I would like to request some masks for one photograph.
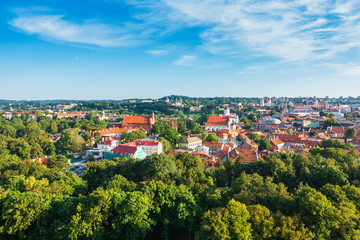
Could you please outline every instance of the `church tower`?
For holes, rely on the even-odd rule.
[[[230,115],[230,110],[228,106],[226,106],[224,110],[224,115]]]

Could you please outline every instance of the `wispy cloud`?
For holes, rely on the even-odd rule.
[[[9,22],[10,25],[15,28],[26,33],[37,35],[42,38],[48,40],[53,40],[73,43],[93,45],[103,47],[114,47],[129,46],[139,44],[139,35],[133,30],[137,28],[130,30],[132,26],[126,26],[120,27],[98,23],[93,20],[88,20],[78,23],[66,20],[63,15],[29,15],[25,14],[17,17]]]
[[[197,56],[187,55],[185,55],[183,56],[173,63],[176,65],[181,66],[188,66],[192,65],[197,58]]]
[[[155,56],[163,56],[169,54],[169,51],[167,50],[161,49],[157,49],[159,50],[148,50],[147,53]]]
[[[35,34],[46,40],[53,40],[106,47],[117,47],[141,44],[151,39],[161,44],[169,44],[161,41],[175,31],[196,26],[201,26],[197,33],[201,40],[201,44],[189,47],[204,50],[216,55],[244,56],[248,58],[269,57],[288,62],[304,62],[331,59],[354,48],[360,48],[360,0],[345,0],[333,2],[326,0],[296,0],[292,1],[280,0],[263,0],[255,1],[251,0],[235,1],[213,0],[126,0],[127,4],[134,7],[133,16],[124,23],[105,24],[101,21],[93,20],[68,20],[66,16],[45,14],[41,11],[37,16],[35,10],[40,7],[33,8],[30,14],[18,7],[17,11],[18,17],[8,22],[15,28],[30,34]],[[156,56],[161,56],[170,53],[165,49],[150,49],[147,53]],[[199,44],[186,42],[182,44]],[[180,60],[178,65],[182,65]]]
[[[311,0],[299,0],[291,1],[279,0],[253,1],[249,0],[241,1],[206,0],[166,0],[158,1],[128,0],[128,2],[146,11],[142,14],[138,14],[138,18],[145,19],[152,24],[165,25],[170,29],[199,25],[207,27],[199,34],[203,41],[202,47],[215,54],[243,54],[246,50],[247,54],[270,56],[289,61],[303,61],[327,59],[352,48],[360,46],[360,31],[358,27],[360,18],[360,5],[358,0],[345,0],[334,4],[326,0],[315,1]]]

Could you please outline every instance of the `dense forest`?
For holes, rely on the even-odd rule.
[[[314,149],[311,155],[289,154],[280,153],[272,154],[257,162],[245,164],[240,159],[236,162],[230,159],[222,163],[218,163],[215,169],[208,169],[201,158],[187,153],[181,154],[176,157],[164,154],[151,156],[141,161],[131,158],[121,158],[88,163],[82,178],[68,172],[69,166],[62,155],[52,156],[47,166],[31,161],[24,161],[3,149],[0,157],[0,239],[285,239],[359,239],[360,204],[359,169],[358,157],[351,153],[347,154],[341,145],[334,147],[329,143],[325,148]]]
[[[184,152],[175,157],[166,153],[172,149],[189,133],[200,134],[205,141],[216,140],[214,134],[207,134],[199,125],[207,119],[190,120],[178,119],[178,130],[172,129],[167,122],[157,121],[150,134],[159,134],[166,148],[164,154],[150,156],[143,160],[128,158],[88,162],[82,177],[70,172],[68,158],[72,153],[84,149],[85,145],[92,145],[90,131],[106,128],[106,122],[98,120],[94,114],[88,114],[85,119],[55,120],[41,116],[35,121],[14,118],[10,121],[0,118],[0,239],[177,239],[181,240],[200,239],[340,239],[360,239],[360,167],[358,157],[350,146],[336,140],[323,140],[321,147],[312,148],[309,154],[281,153],[270,154],[253,163],[245,164],[241,156],[235,161],[231,159],[217,163],[215,168],[207,168],[202,158]],[[126,142],[145,136],[143,131],[133,135],[128,134],[121,137]],[[51,156],[46,166],[29,158]],[[60,133],[62,137],[54,144],[49,138]]]

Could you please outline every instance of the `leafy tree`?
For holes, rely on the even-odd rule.
[[[199,234],[203,239],[252,239],[251,234],[251,225],[247,221],[250,217],[245,205],[236,201],[232,199],[229,202],[226,208],[220,208],[210,211],[208,211],[203,215],[203,219],[201,225],[201,230]]]
[[[162,137],[170,142],[174,148],[177,144],[178,144],[180,139],[179,140],[179,135],[180,135],[176,130],[169,127],[167,127],[160,135],[160,137]]]
[[[240,142],[244,139],[243,138],[241,134],[240,134],[235,138]]]
[[[345,133],[345,136],[344,136],[346,143],[348,139],[351,138],[355,137],[357,134],[357,130],[355,128],[351,127],[352,128],[348,128]]]
[[[269,139],[267,138],[262,138],[259,142],[259,151],[265,150],[269,148],[270,146],[271,148],[271,143]]]
[[[95,132],[94,134],[95,142],[98,143],[102,140],[102,136],[101,136],[100,132]]]
[[[336,209],[333,205],[324,195],[309,187],[303,187],[298,190],[297,195],[299,211],[301,217],[305,223],[309,226],[310,230],[316,234],[316,239],[331,239],[331,232],[337,224],[337,220]]]
[[[76,130],[67,130],[69,131],[64,131],[61,136],[61,137],[56,143],[57,152],[60,153],[64,153],[77,152],[81,151],[84,147],[85,143],[84,139],[80,136]]]
[[[327,127],[335,126],[339,126],[339,123],[333,119],[329,119],[325,121],[323,125],[323,126],[326,130]]]
[[[162,137],[160,137],[159,140],[163,145],[163,149],[164,153],[167,153],[171,151],[172,150],[172,146],[170,142],[164,138]]]
[[[250,139],[257,143],[260,143],[261,138],[258,134],[254,133],[251,133],[249,137]]]
[[[92,143],[92,137],[90,132],[86,131],[87,132],[84,132],[82,136],[86,144],[90,145],[91,147]]]
[[[56,121],[52,121],[50,126],[49,131],[50,133],[54,134],[58,132],[58,123],[57,125]]]
[[[38,217],[48,208],[50,203],[50,199],[33,192],[26,192],[22,193],[18,192],[14,192],[11,194],[3,195],[1,199],[1,224],[0,233],[3,234],[15,235],[19,238],[25,238],[30,235],[32,231],[32,227],[35,223]]]
[[[62,155],[55,155],[57,156],[50,157],[49,160],[47,167],[52,168],[56,168],[60,170],[63,170],[68,171],[70,166],[70,165],[66,157]]]
[[[252,122],[256,122],[257,120],[257,115],[255,113],[251,113],[248,115],[248,119],[252,121]]]
[[[272,239],[275,226],[275,222],[272,216],[270,210],[265,207],[261,205],[251,205],[247,207],[250,215],[250,220],[253,231],[252,234],[254,239]]]
[[[177,172],[175,161],[171,155],[162,154],[158,155],[155,154],[148,157],[143,161],[143,165],[144,177],[148,179],[157,179],[166,181],[171,179],[169,178]]]
[[[215,133],[211,132],[213,133],[208,134],[204,141],[207,142],[217,142],[215,143],[219,142],[220,139]]]

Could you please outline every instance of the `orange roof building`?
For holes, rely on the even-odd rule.
[[[146,130],[148,132],[150,132],[153,124],[155,123],[155,118],[154,114],[151,116],[124,116],[123,120],[122,127],[126,129],[135,129],[142,128]]]
[[[227,115],[223,116],[210,116],[206,124],[205,125],[205,130],[213,132],[216,131],[226,129],[230,129],[230,125],[229,116]]]

